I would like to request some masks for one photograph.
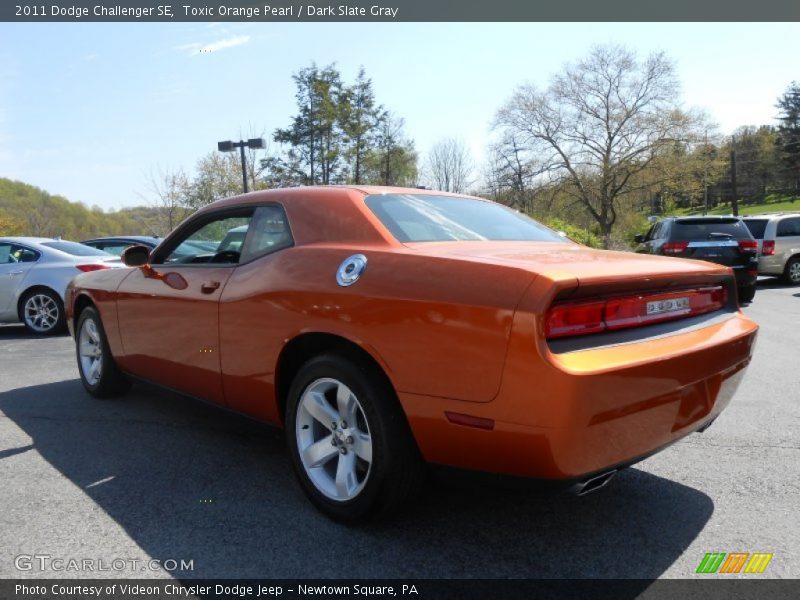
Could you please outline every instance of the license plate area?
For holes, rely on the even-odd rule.
[[[690,302],[688,297],[679,297],[677,298],[673,298],[650,301],[646,303],[646,315],[652,315],[665,314],[688,310],[690,307]]]

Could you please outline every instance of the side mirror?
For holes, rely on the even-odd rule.
[[[645,242],[645,235],[643,234],[636,234],[634,237],[634,241],[639,244],[641,244]]]
[[[150,257],[150,250],[147,246],[141,245],[133,245],[124,250],[121,256],[123,262],[126,266],[135,267],[143,266],[148,264]]]

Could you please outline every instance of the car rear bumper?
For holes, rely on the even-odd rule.
[[[404,394],[401,399],[424,458],[430,462],[459,468],[543,479],[573,479],[630,464],[711,423],[729,403],[749,363],[758,327],[739,312],[718,323],[688,332],[652,340],[547,356],[519,353],[525,341],[512,339],[504,382],[499,394],[492,402],[482,404]],[[444,413],[448,412],[478,417],[485,428],[452,423]],[[528,335],[525,326],[516,332]]]

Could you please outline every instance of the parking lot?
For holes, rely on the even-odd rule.
[[[191,568],[174,572],[178,577],[330,577],[334,578],[589,577],[637,578],[692,577],[705,552],[769,552],[775,555],[762,577],[800,577],[800,289],[763,279],[754,303],[744,309],[761,327],[755,358],[733,402],[706,433],[694,435],[622,473],[604,490],[579,498],[555,492],[517,490],[432,480],[414,509],[395,522],[350,529],[325,519],[307,502],[294,481],[281,433],[179,396],[138,385],[123,400],[95,401],[79,384],[70,337],[36,338],[17,326],[0,327],[0,577],[169,577],[164,568],[131,566],[133,560],[192,561]],[[18,556],[42,556],[58,559],[129,560],[121,570],[63,572],[18,560]]]

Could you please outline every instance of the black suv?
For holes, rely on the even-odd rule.
[[[639,245],[636,252],[703,260],[729,266],[734,270],[740,303],[751,302],[755,296],[758,265],[757,253],[758,245],[749,230],[739,217],[674,217],[661,220],[654,224],[645,235],[636,235],[635,240]]]

